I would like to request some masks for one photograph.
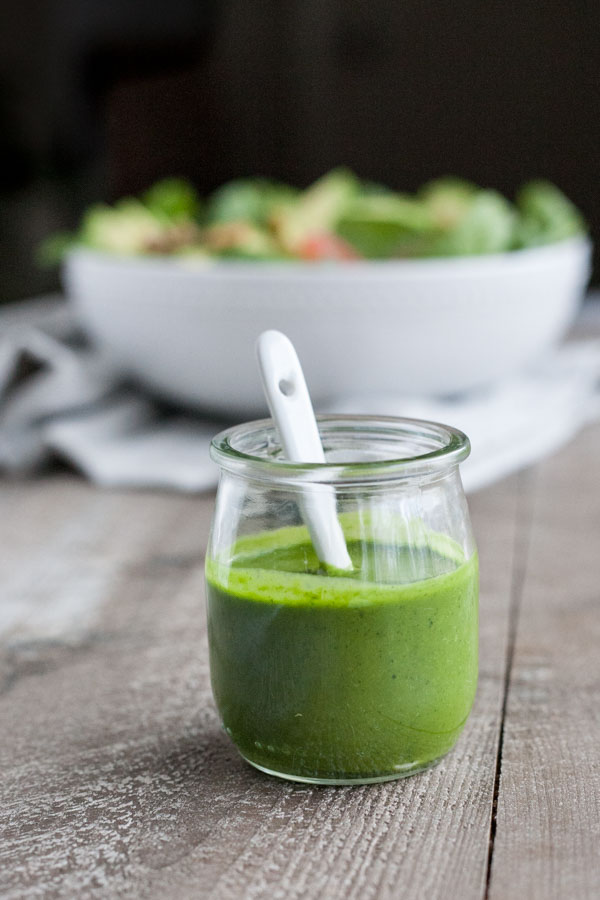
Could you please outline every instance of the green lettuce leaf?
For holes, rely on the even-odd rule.
[[[409,196],[391,193],[374,193],[357,198],[348,208],[336,226],[336,232],[353,246],[364,256],[372,259],[392,257],[400,255],[410,255],[407,251],[408,246],[413,246],[414,240],[434,230],[434,223],[431,215],[423,203]]]
[[[521,216],[517,231],[516,245],[522,247],[528,247],[561,241],[586,232],[587,228],[584,218],[572,202],[555,186],[548,181],[536,180],[524,185],[517,195],[516,204]]]
[[[185,179],[173,177],[164,179],[156,183],[145,192],[142,197],[142,202],[155,216],[168,218],[173,221],[179,221],[188,219],[192,220],[198,217],[201,205],[199,197],[194,187]]]
[[[207,209],[207,221],[211,224],[245,221],[262,227],[267,224],[275,208],[284,203],[293,202],[298,193],[296,189],[270,180],[249,178],[231,181],[216,190],[209,199]]]
[[[516,213],[513,207],[502,195],[492,190],[477,190],[465,204],[460,215],[450,227],[433,238],[423,250],[423,256],[460,256],[478,255],[503,252],[511,249],[514,244],[515,232],[517,221]]]

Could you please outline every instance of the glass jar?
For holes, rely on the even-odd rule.
[[[255,421],[224,431],[213,440],[211,454],[222,470],[206,563],[208,632],[212,689],[224,727],[245,760],[264,772],[297,781],[325,784],[367,783],[404,777],[435,764],[453,747],[471,710],[477,683],[478,611],[478,559],[458,467],[470,452],[467,436],[445,425],[409,419],[328,416],[318,419],[327,462],[316,465],[286,462],[272,420]],[[301,516],[309,495],[332,491],[354,569],[350,572],[332,571],[319,562]]]

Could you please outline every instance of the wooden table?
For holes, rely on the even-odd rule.
[[[219,726],[209,686],[201,568],[213,500],[154,493],[102,492],[71,475],[56,474],[36,480],[0,483],[0,615],[4,635],[0,658],[0,768],[2,775],[0,818],[0,896],[6,898],[54,897],[253,898],[488,898],[495,899],[600,898],[600,426],[593,426],[556,456],[470,498],[481,557],[481,676],[475,708],[456,750],[435,769],[403,781],[355,788],[323,788],[288,784],[262,775],[241,761]]]

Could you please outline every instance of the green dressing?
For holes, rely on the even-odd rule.
[[[357,541],[347,528],[348,548],[356,570],[351,576],[322,572],[304,528],[290,528],[238,540],[226,565],[212,559],[207,565],[209,642],[213,691],[225,728],[245,758],[261,769],[288,777],[325,782],[381,780],[411,773],[434,763],[453,747],[472,707],[477,680],[478,583],[477,556],[466,559],[456,543],[440,535],[425,533],[418,544]]]

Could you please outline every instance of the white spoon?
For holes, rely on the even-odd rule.
[[[284,452],[288,461],[302,463],[325,463],[325,457],[305,378],[294,346],[284,334],[275,330],[269,330],[262,333],[258,339],[256,349],[264,390],[271,414],[278,429]],[[341,526],[337,516],[335,493],[330,485],[312,485],[303,490],[300,507],[318,558],[324,565],[341,570],[352,570],[352,565]]]

